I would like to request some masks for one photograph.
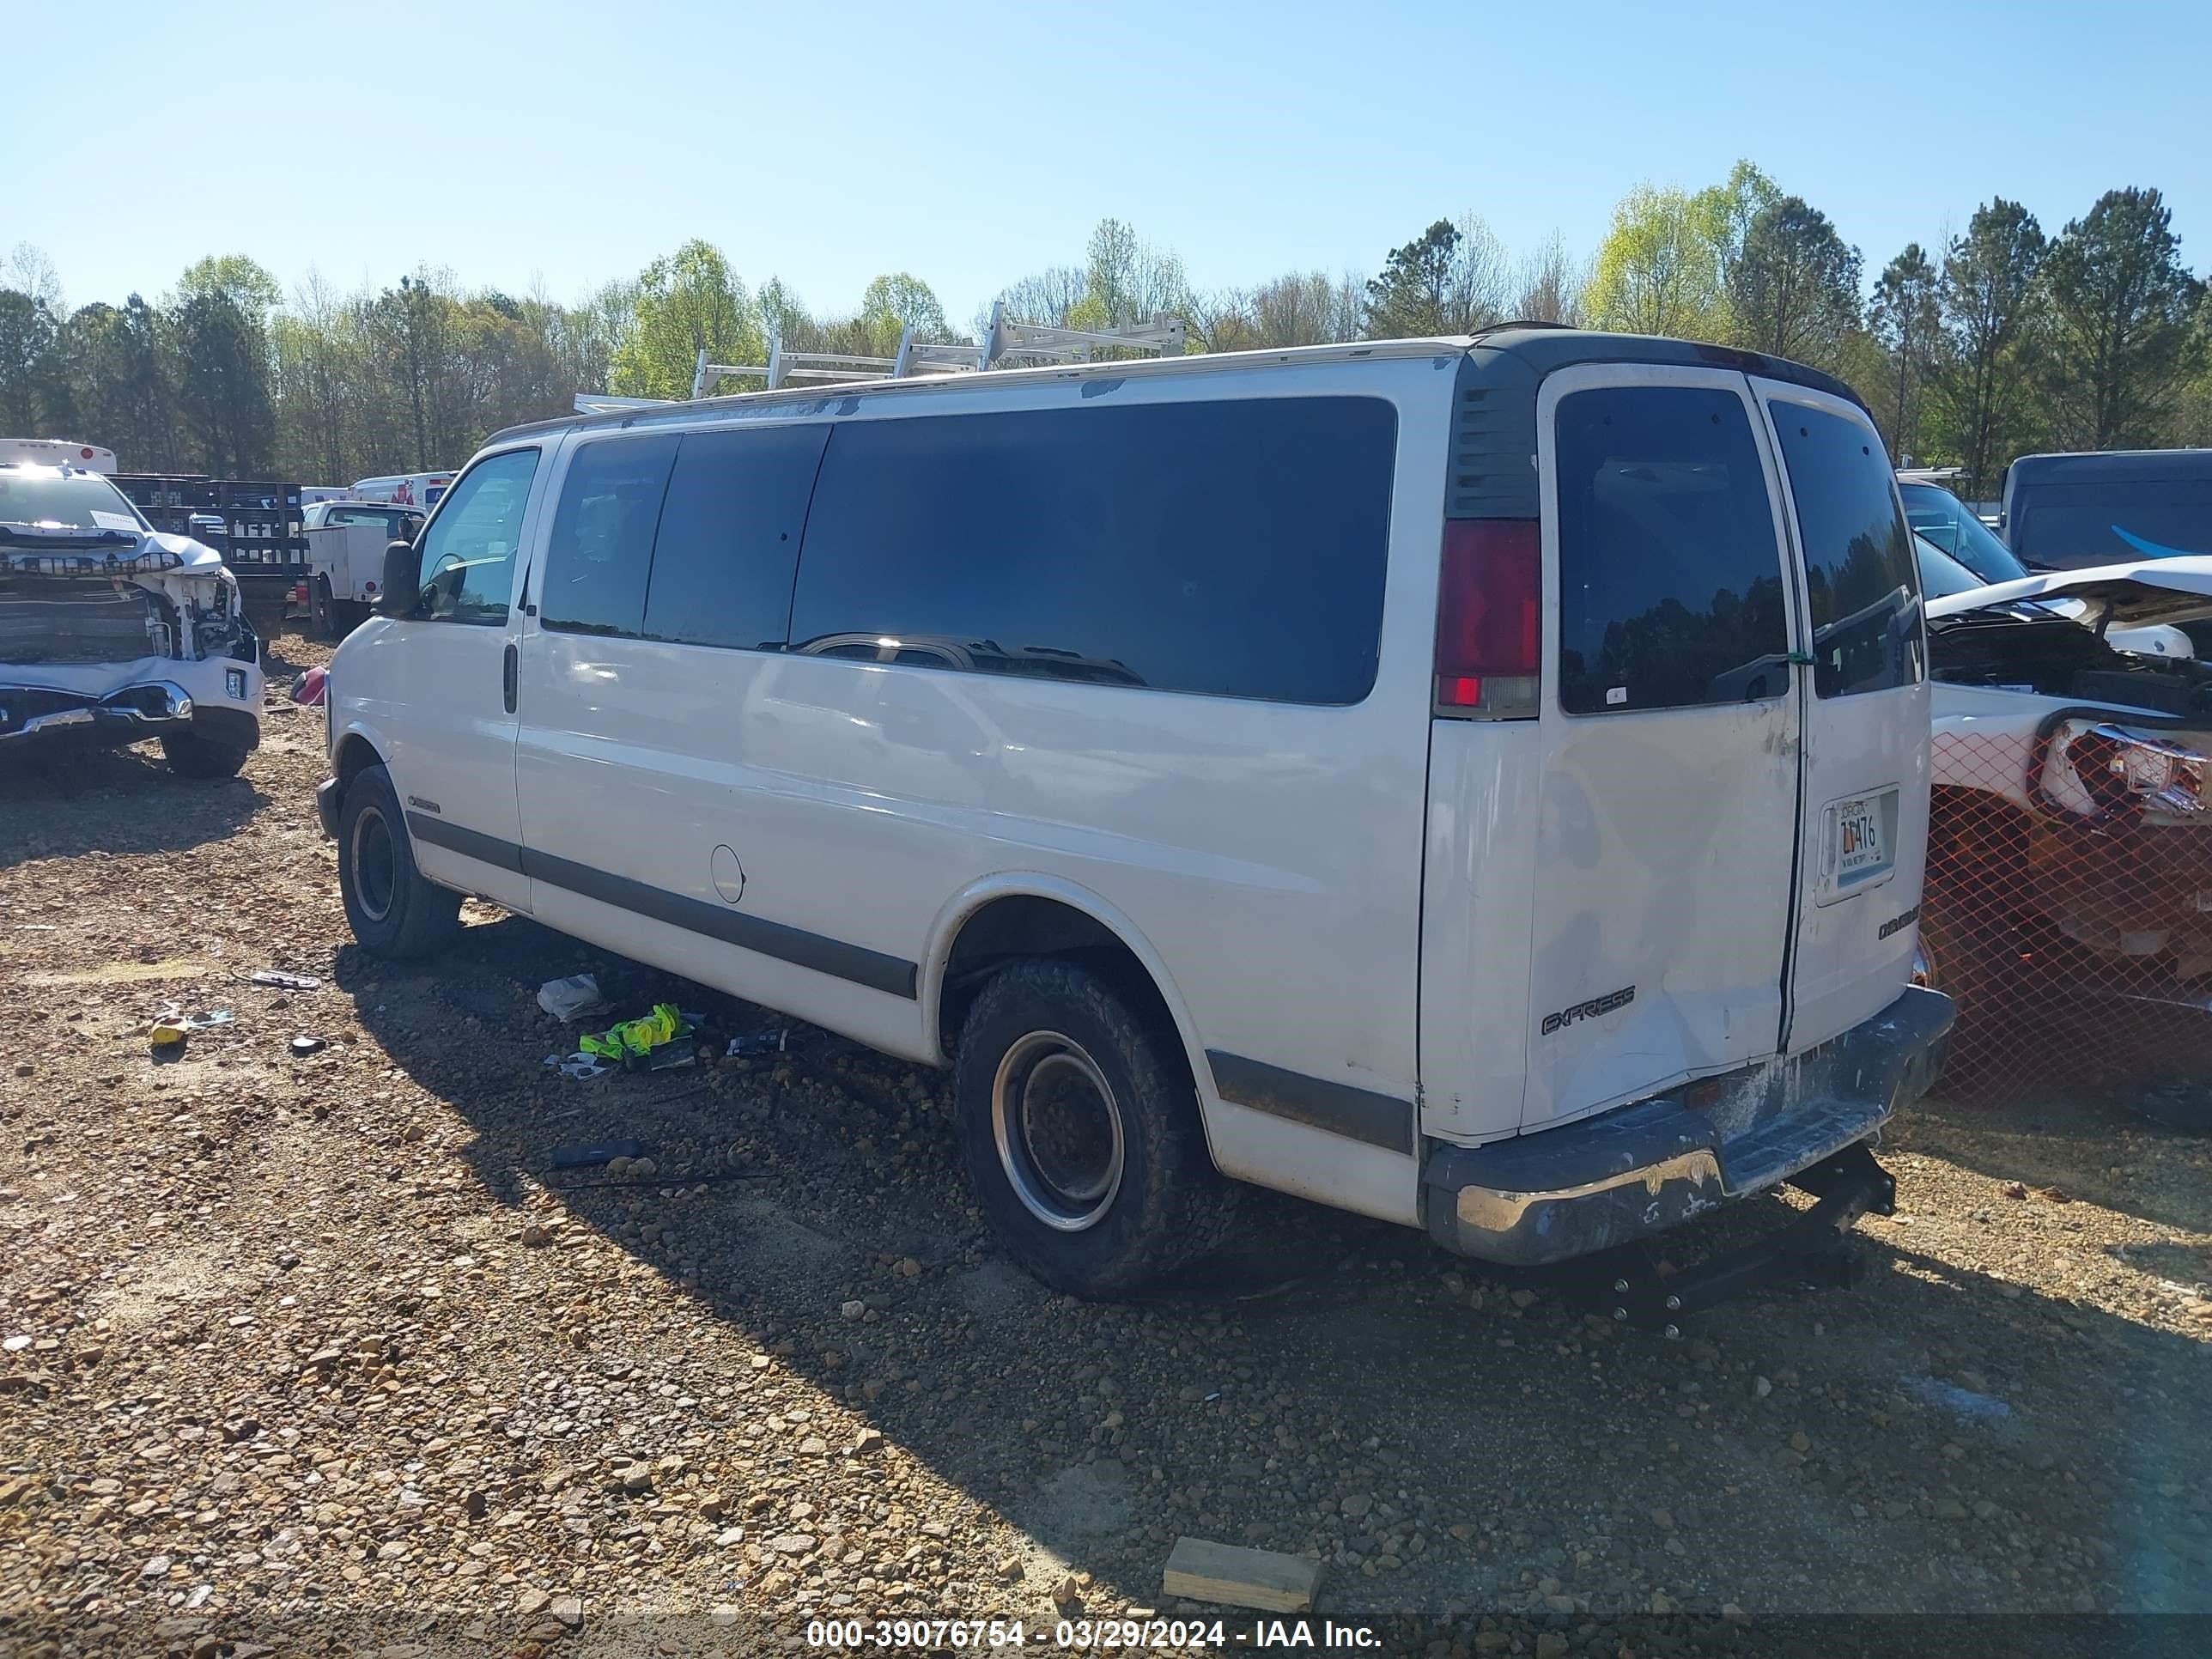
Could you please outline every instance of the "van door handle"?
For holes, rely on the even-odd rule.
[[[517,711],[519,671],[519,651],[516,643],[510,642],[506,645],[504,652],[502,682],[504,709],[507,714],[513,714]]]

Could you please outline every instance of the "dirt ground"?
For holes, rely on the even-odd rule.
[[[1899,1212],[1865,1224],[1875,1273],[1856,1291],[1764,1293],[1701,1316],[1674,1343],[1585,1319],[1550,1280],[1486,1278],[1407,1232],[1261,1197],[1228,1258],[1145,1307],[1091,1307],[1046,1292],[998,1256],[952,1165],[942,1079],[801,1029],[782,1056],[709,1068],[572,1081],[542,1063],[574,1043],[533,1001],[542,980],[595,968],[627,1014],[668,994],[744,1031],[775,1021],[474,903],[463,945],[434,964],[383,969],[351,947],[310,796],[323,772],[320,714],[279,705],[241,779],[214,787],[173,781],[152,749],[0,775],[0,1655],[807,1651],[809,1620],[1015,1619],[1044,1647],[1059,1620],[1206,1611],[1234,1647],[1259,1616],[1168,1601],[1161,1565],[1182,1534],[1319,1557],[1323,1614],[1373,1625],[1388,1652],[1538,1655],[1841,1650],[1914,1628],[1881,1615],[2212,1613],[2212,1146],[2092,1100],[1921,1106],[1890,1137]],[[234,1014],[157,1065],[144,1031],[167,1003]],[[622,1137],[645,1143],[650,1169],[556,1170],[555,1149]],[[251,985],[270,966],[325,981],[305,994]],[[289,635],[276,647],[292,667],[322,653]]]

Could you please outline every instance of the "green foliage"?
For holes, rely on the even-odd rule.
[[[2028,373],[2038,318],[2039,284],[2048,244],[2035,218],[2022,205],[1997,198],[1976,210],[1965,234],[1953,240],[1946,254],[1940,286],[1946,335],[1928,415],[1933,441],[1966,469],[1970,495],[1990,495],[2010,454],[2020,453],[2037,393]]]
[[[1727,203],[1711,192],[1695,198],[1680,191],[1644,185],[1632,189],[1616,207],[1611,228],[1600,246],[1583,307],[1595,326],[1627,332],[1720,341],[1727,333],[1727,306],[1723,278],[1722,251]]]
[[[1911,243],[1886,266],[1877,282],[1869,310],[1872,341],[1879,351],[1868,366],[1880,376],[1881,394],[1875,409],[1894,458],[1921,456],[1921,412],[1925,386],[1942,350],[1943,322],[1940,280],[1936,267],[1917,242]],[[1871,398],[1875,389],[1872,380],[1845,376]]]
[[[1104,330],[1170,315],[1184,320],[1195,349],[1279,349],[1359,337],[1461,333],[1516,316],[1738,343],[1832,368],[1866,396],[1894,453],[1964,465],[1970,495],[1993,494],[2011,457],[2033,447],[2212,441],[2212,299],[2185,268],[2160,193],[2141,187],[2109,191],[2050,243],[2024,207],[1994,198],[1941,251],[1910,245],[1884,267],[1862,306],[1858,256],[1823,215],[1746,161],[1723,183],[1693,191],[1641,185],[1622,199],[1594,260],[1583,266],[1554,238],[1515,264],[1478,218],[1440,219],[1386,257],[1375,276],[1297,270],[1252,287],[1194,294],[1180,260],[1117,218],[1098,222],[1079,263],[1049,266],[1001,291],[1014,319]],[[314,483],[459,464],[494,429],[567,411],[579,390],[687,397],[698,350],[721,362],[763,362],[771,333],[791,349],[890,356],[908,326],[926,342],[955,338],[937,295],[915,274],[892,270],[870,283],[853,313],[817,315],[773,276],[752,297],[720,249],[694,240],[630,280],[607,283],[572,307],[538,295],[464,290],[450,273],[421,266],[386,285],[339,295],[313,275],[288,301],[268,271],[242,254],[210,256],[181,273],[168,299],[66,308],[51,260],[26,245],[0,258],[0,429],[106,442],[132,469],[276,471]]]
[[[751,364],[765,361],[766,342],[758,310],[719,247],[695,239],[668,257],[653,261],[638,277],[632,327],[614,356],[611,390],[623,395],[678,399],[690,395],[697,354],[703,349],[710,362]]]
[[[2045,379],[2052,425],[2067,447],[2093,450],[2154,443],[2163,432],[2191,370],[2200,366],[2191,326],[2205,290],[2181,264],[2169,212],[2158,191],[2130,188],[2106,191],[2081,220],[2070,222],[2051,246],[2043,271],[2047,307]]]
[[[1826,216],[1795,195],[1773,199],[1753,212],[1739,246],[1722,258],[1732,344],[1823,368],[1835,368],[1845,340],[1859,323],[1860,254],[1844,244]]]

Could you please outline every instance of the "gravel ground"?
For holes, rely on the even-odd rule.
[[[639,1077],[564,1080],[541,1064],[573,1041],[533,1002],[541,980],[595,968],[628,1013],[669,994],[739,1030],[770,1018],[474,903],[461,946],[422,968],[382,969],[350,947],[310,793],[322,774],[319,716],[283,707],[241,780],[214,787],[173,781],[150,750],[0,773],[0,1655],[804,1651],[810,1618],[1019,1618],[1036,1646],[1057,1619],[1175,1613],[1159,1573],[1179,1534],[1321,1557],[1323,1613],[1376,1625],[1387,1651],[1443,1654],[1837,1650],[1836,1613],[2212,1613],[2212,1147],[2093,1100],[1918,1109],[1891,1139],[1900,1212],[1865,1224],[1875,1273],[1856,1291],[1763,1293],[1705,1316],[1671,1344],[1581,1316],[1553,1280],[1485,1278],[1404,1232],[1261,1196],[1229,1257],[1146,1307],[1088,1307],[1046,1292],[998,1256],[952,1165],[942,1079],[800,1029],[781,1057]],[[168,1001],[235,1013],[157,1065],[143,1033]],[[556,1147],[618,1137],[646,1142],[650,1160],[627,1170],[555,1171]],[[252,987],[264,966],[322,977],[312,994]],[[320,653],[289,635],[277,644],[295,666]]]

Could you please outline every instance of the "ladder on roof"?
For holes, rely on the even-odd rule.
[[[771,391],[801,383],[831,386],[980,371],[994,367],[1090,361],[1098,349],[1133,349],[1175,357],[1185,349],[1185,325],[1162,313],[1146,324],[1096,331],[1023,323],[1010,319],[1001,301],[994,305],[990,327],[983,345],[927,343],[916,340],[911,326],[903,331],[896,357],[786,349],[779,337],[771,340],[768,363],[760,366],[713,363],[703,348],[697,354],[690,399],[707,398],[726,378],[759,378]],[[577,413],[595,415],[665,405],[672,400],[580,392],[574,402]]]

